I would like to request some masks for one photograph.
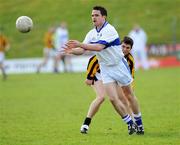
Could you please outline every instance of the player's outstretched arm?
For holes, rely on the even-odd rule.
[[[79,47],[76,48],[68,49],[69,48],[65,49],[65,53],[68,54],[80,55],[84,54],[85,50]]]
[[[99,44],[85,44],[80,42],[76,40],[69,40],[67,44],[66,45],[67,48],[70,49],[79,47],[85,49],[83,50],[96,51],[100,51],[104,49],[105,45]]]

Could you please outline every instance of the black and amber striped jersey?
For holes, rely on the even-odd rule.
[[[51,32],[47,32],[44,37],[44,40],[45,48],[52,49],[54,47],[53,44],[53,33]]]
[[[97,80],[97,79],[95,75],[96,75],[96,72],[100,73],[100,69],[98,61],[96,55],[95,55],[93,56],[89,59],[89,60],[87,68],[87,73],[86,71],[87,75],[87,79],[92,80],[98,81]],[[127,60],[130,70],[132,76],[134,79],[134,70],[135,72],[134,64],[134,60],[133,56],[129,53],[129,54],[125,56],[126,61]]]
[[[125,59],[127,60],[129,68],[130,68],[130,71],[133,78],[134,78],[135,68],[134,62],[135,64],[133,56],[129,53],[130,54],[125,55]]]
[[[95,54],[94,56],[92,56],[89,60],[87,68],[87,73],[86,71],[87,77],[87,79],[92,80],[98,81],[97,80],[96,76],[95,76],[97,72],[100,73],[100,69],[97,57],[96,56]]]

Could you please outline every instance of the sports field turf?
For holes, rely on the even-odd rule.
[[[110,103],[107,99],[98,113],[92,122],[88,135],[81,135],[79,130],[82,122],[86,114],[89,104],[95,95],[89,86],[84,85],[85,74],[80,73],[68,74],[48,74],[14,75],[10,75],[7,81],[0,81],[0,145],[179,145],[180,143],[180,68],[172,68],[170,69],[156,69],[148,71],[140,71],[136,73],[136,95],[138,96],[143,116],[145,128],[145,136],[139,136],[135,135],[129,136],[127,133],[127,126],[123,123],[121,119],[113,109]]]

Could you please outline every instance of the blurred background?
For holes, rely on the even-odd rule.
[[[63,0],[54,0],[53,2],[49,0],[18,0],[14,1],[8,0],[0,0],[0,27],[4,34],[8,38],[11,48],[6,55],[6,59],[23,58],[41,58],[44,45],[43,41],[45,32],[47,32],[49,27],[56,27],[63,21],[67,22],[69,34],[69,39],[76,39],[83,41],[86,33],[92,28],[91,17],[91,10],[94,5],[102,5],[108,9],[108,21],[117,29],[121,39],[129,33],[135,23],[139,24],[143,28],[147,35],[147,50],[150,61],[150,65],[153,67],[166,66],[179,66],[178,60],[180,57],[180,10],[178,7],[180,4],[180,0],[151,0],[147,1],[143,0],[133,0],[129,2],[125,0],[77,0],[71,0],[67,1]],[[26,15],[32,18],[34,25],[33,30],[29,33],[23,34],[17,31],[15,27],[15,22],[18,17],[24,15]]]

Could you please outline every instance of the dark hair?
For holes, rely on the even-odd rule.
[[[99,10],[100,11],[102,16],[107,16],[107,11],[104,7],[100,6],[95,6],[94,5],[93,10]]]
[[[130,45],[132,49],[132,47],[134,42],[133,43],[133,39],[129,38],[131,37],[125,36],[122,41],[122,43],[125,43]]]

